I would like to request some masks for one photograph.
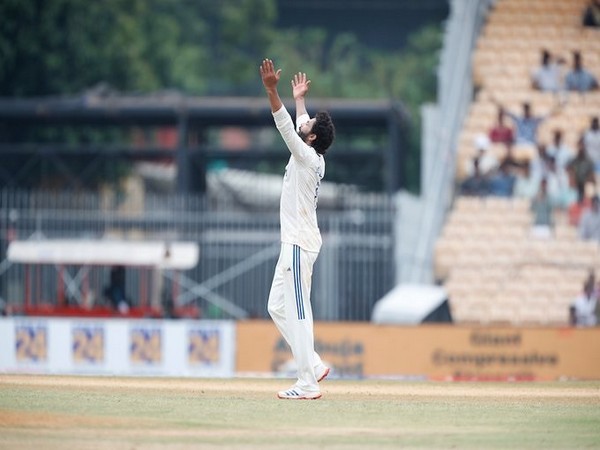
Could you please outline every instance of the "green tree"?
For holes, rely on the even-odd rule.
[[[2,23],[0,39],[0,83],[1,95],[24,96],[78,92],[102,80],[120,89],[134,89],[140,87],[151,89],[158,87],[158,80],[152,71],[148,70],[148,62],[143,59],[144,42],[139,31],[140,23],[139,17],[143,14],[144,2],[140,0],[108,0],[101,2],[89,2],[82,0],[21,1],[17,0],[8,0],[1,3],[0,15]]]
[[[352,34],[331,35],[326,29],[294,29],[276,30],[277,5],[275,0],[106,0],[95,2],[84,0],[3,0],[0,4],[0,96],[26,96],[76,94],[102,82],[119,91],[147,93],[163,89],[176,89],[191,95],[263,95],[257,71],[258,61],[267,56],[275,58],[288,76],[302,69],[317,81],[312,88],[315,96],[350,98],[388,98],[401,100],[412,116],[407,176],[411,186],[418,186],[419,141],[420,129],[419,106],[435,98],[437,57],[442,35],[440,26],[425,27],[410,38],[406,47],[397,51],[374,50],[366,47]]]
[[[411,118],[408,140],[408,151],[405,178],[410,189],[416,191],[419,185],[421,124],[420,109],[421,105],[435,100],[437,95],[437,70],[439,58],[439,53],[442,43],[443,34],[440,25],[431,25],[423,27],[409,38],[407,47],[395,57],[390,58],[384,54],[375,55],[374,71],[379,83],[383,86],[390,97],[401,100],[408,110]]]
[[[208,0],[105,0],[98,2],[79,0],[6,0],[0,3],[0,96],[25,96],[70,93],[77,93],[103,81],[119,91],[148,92],[165,88],[176,88],[191,94],[232,93],[256,77],[254,68],[271,38],[276,11],[274,0],[237,0],[225,2]]]
[[[211,26],[211,88],[209,93],[214,94],[241,95],[255,94],[255,90],[259,61],[266,56],[266,51],[269,45],[276,37],[274,25],[277,11],[275,2],[271,0],[235,0],[226,2],[214,2],[214,6],[206,10],[212,13]]]

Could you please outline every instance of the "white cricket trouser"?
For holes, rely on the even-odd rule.
[[[277,327],[291,349],[298,369],[298,377],[297,386],[305,391],[316,392],[320,390],[316,379],[315,368],[322,367],[322,360],[314,350],[313,319],[310,297],[313,266],[319,253],[305,251],[296,245],[282,243],[280,255],[277,263],[268,301],[268,311]]]

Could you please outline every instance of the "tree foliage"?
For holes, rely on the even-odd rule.
[[[117,91],[146,93],[164,89],[176,89],[190,95],[263,95],[257,69],[260,59],[270,56],[282,67],[285,79],[298,71],[307,72],[314,81],[311,88],[315,96],[350,98],[390,98],[402,101],[413,117],[409,164],[413,173],[418,166],[419,105],[435,98],[437,56],[442,34],[439,26],[428,26],[411,37],[406,48],[395,51],[383,51],[365,47],[355,35],[346,33],[333,35],[324,29],[276,29],[277,7],[275,0],[101,0],[3,0],[0,4],[0,96],[35,96],[79,93],[99,83],[106,83]]]
[[[363,46],[355,35],[346,33],[332,36],[324,29],[297,29],[275,30],[277,11],[275,0],[105,0],[98,2],[83,0],[4,0],[0,5],[0,96],[50,95],[79,92],[102,81],[120,91],[147,92],[168,88],[175,88],[194,95],[229,94],[256,95],[261,93],[256,67],[266,55],[278,61],[286,72],[306,71],[318,82],[314,84],[315,94],[333,97],[401,98],[407,104],[415,104],[435,94],[434,72],[441,35],[438,27],[428,27],[412,37],[407,48],[394,52],[377,51]]]
[[[207,94],[212,90],[225,92],[249,81],[256,73],[250,71],[270,40],[276,11],[273,0],[237,0],[230,2],[207,0],[105,0],[98,2],[83,0],[4,0],[0,5],[0,96],[25,96],[76,93],[103,81],[119,91],[147,92],[167,88],[175,88],[191,94]]]

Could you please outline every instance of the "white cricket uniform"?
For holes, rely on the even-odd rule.
[[[597,298],[589,298],[584,292],[571,304],[575,311],[576,321],[576,325],[580,327],[596,326],[597,324],[596,310],[597,306]]]
[[[299,116],[296,130],[288,111],[283,107],[273,114],[275,123],[291,153],[285,172],[280,203],[281,251],[276,267],[268,301],[268,310],[277,327],[291,348],[298,370],[297,386],[307,392],[319,392],[315,371],[324,367],[319,355],[314,351],[313,321],[310,297],[313,265],[317,258],[322,243],[316,215],[317,202],[320,183],[325,171],[325,159],[302,140],[297,132],[302,124],[310,120],[308,115]]]

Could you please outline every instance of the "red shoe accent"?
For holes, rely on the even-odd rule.
[[[318,382],[320,382],[326,378],[330,372],[330,368],[328,366],[321,376],[317,381]]]

